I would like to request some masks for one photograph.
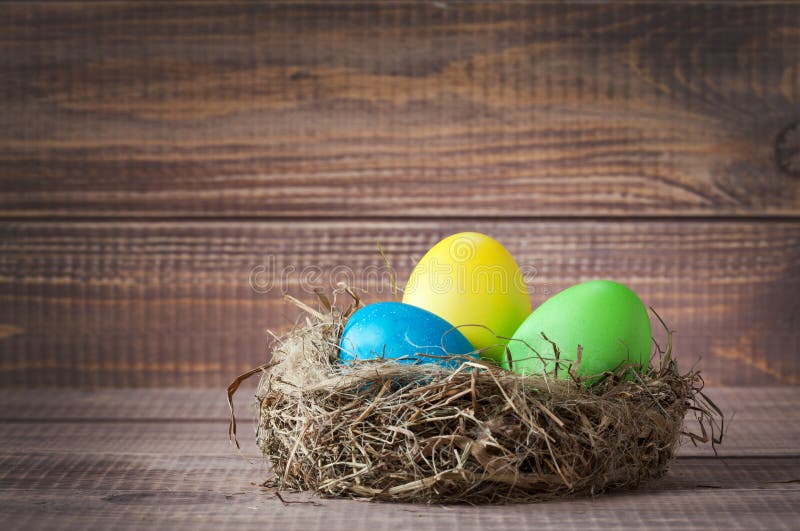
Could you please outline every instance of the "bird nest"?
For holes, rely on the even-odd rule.
[[[696,370],[681,375],[671,354],[671,332],[665,349],[657,346],[649,368],[643,373],[623,367],[617,372],[597,375],[591,380],[559,379],[547,375],[522,376],[467,357],[456,371],[434,364],[404,364],[393,361],[360,361],[348,366],[338,363],[338,340],[348,316],[358,305],[358,300],[343,312],[324,297],[320,312],[296,301],[308,314],[304,323],[276,340],[270,362],[237,378],[228,390],[231,407],[231,439],[237,440],[232,398],[242,380],[260,373],[257,395],[257,444],[272,464],[274,475],[266,484],[280,490],[313,491],[323,496],[359,497],[390,501],[439,503],[462,502],[478,504],[538,501],[562,496],[595,495],[612,488],[632,488],[664,474],[683,435],[693,441],[720,443],[722,413],[702,392],[702,379]],[[692,431],[683,426],[687,411],[693,413]]]

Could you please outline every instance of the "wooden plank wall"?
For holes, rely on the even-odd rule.
[[[220,386],[266,357],[266,329],[286,330],[297,314],[279,300],[284,290],[309,299],[308,287],[326,287],[350,273],[377,298],[387,298],[385,277],[364,271],[382,265],[374,243],[379,240],[402,279],[429,246],[452,231],[480,230],[499,238],[529,270],[534,303],[575,282],[605,276],[628,283],[677,330],[677,355],[686,368],[699,360],[709,383],[719,385],[800,384],[800,126],[800,5],[784,3],[594,4],[313,3],[259,5],[248,3],[22,3],[0,5],[0,386]]]

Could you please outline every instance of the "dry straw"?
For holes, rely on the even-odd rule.
[[[383,361],[365,361],[349,367],[338,364],[338,339],[346,319],[359,304],[358,298],[348,289],[355,302],[342,312],[323,295],[320,312],[295,300],[308,314],[304,323],[277,340],[270,363],[239,377],[229,388],[229,400],[244,379],[261,373],[257,394],[258,408],[257,443],[272,464],[275,476],[268,484],[280,490],[312,490],[324,496],[363,497],[388,501],[492,503],[526,502],[571,495],[595,495],[612,488],[631,488],[665,473],[682,434],[692,441],[720,443],[722,413],[702,394],[702,379],[696,371],[680,374],[671,355],[671,333],[665,350],[658,348],[646,374],[623,378],[624,371],[605,374],[588,388],[576,379],[560,380],[545,376],[519,376],[492,365],[467,358],[455,372],[432,364],[414,365]],[[692,412],[692,433],[683,426],[686,413]],[[231,438],[236,440],[232,403]]]

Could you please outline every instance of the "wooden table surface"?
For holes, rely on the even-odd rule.
[[[684,445],[666,477],[637,491],[610,493],[594,499],[574,499],[538,504],[484,507],[390,504],[319,498],[304,494],[285,494],[282,500],[258,485],[269,475],[269,468],[260,460],[248,427],[247,390],[238,398],[243,452],[239,456],[227,442],[226,407],[223,390],[0,390],[0,521],[3,529],[78,528],[248,528],[298,530],[437,529],[608,528],[656,528],[797,529],[800,512],[800,388],[712,388],[708,393],[727,414],[727,434],[716,458],[709,447]]]

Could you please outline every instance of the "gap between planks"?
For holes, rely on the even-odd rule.
[[[671,214],[633,215],[620,214],[594,215],[543,215],[539,216],[521,215],[439,215],[434,212],[424,215],[393,216],[373,215],[339,215],[335,216],[323,215],[318,216],[304,215],[224,215],[214,214],[206,216],[200,215],[185,215],[141,214],[101,215],[44,216],[33,214],[28,216],[12,215],[5,215],[0,210],[0,223],[177,223],[267,223],[316,222],[323,223],[338,222],[357,223],[382,222],[393,223],[416,222],[531,222],[574,222],[578,223],[615,222],[619,223],[632,222],[699,223],[715,222],[724,223],[767,223],[800,222],[800,215],[784,214],[761,214],[713,215],[682,215],[678,212]]]

